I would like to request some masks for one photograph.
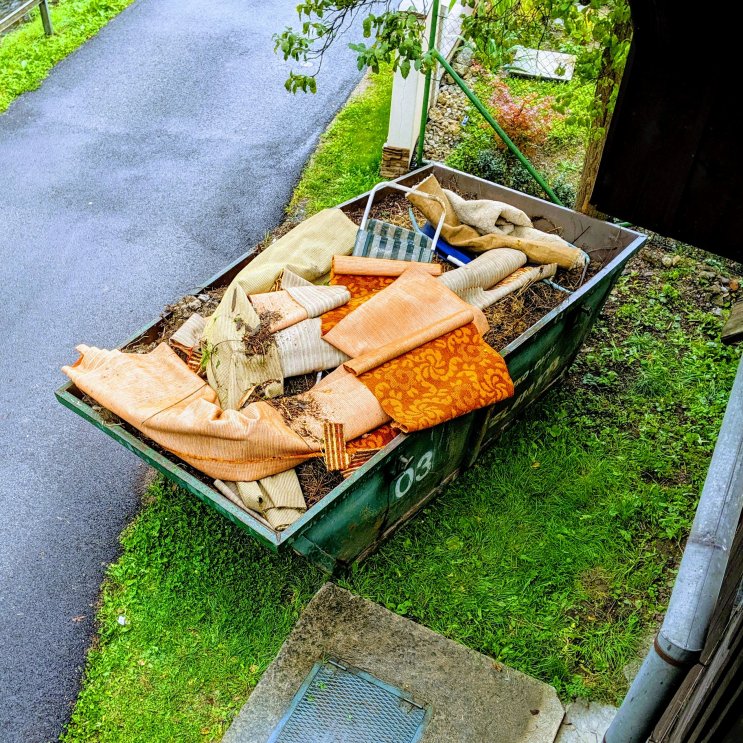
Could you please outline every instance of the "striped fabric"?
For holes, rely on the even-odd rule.
[[[318,317],[326,312],[346,303],[350,300],[350,293],[344,286],[303,286],[299,287],[291,287],[286,290],[293,300],[303,307],[310,318]]]
[[[281,531],[299,518],[307,509],[296,473],[293,469],[276,475],[264,478],[256,482],[225,482],[218,479],[213,482],[218,491],[233,503],[249,513],[263,524],[276,531]]]
[[[433,244],[430,237],[395,225],[369,218],[366,229],[358,231],[352,255],[362,257],[379,258],[430,263],[433,258]]]
[[[182,352],[186,357],[186,362],[189,368],[195,373],[201,373],[202,369],[203,349],[200,341],[205,325],[205,319],[197,313],[194,313],[177,331],[170,337],[169,342],[170,346]]]
[[[461,296],[464,291],[477,288],[488,289],[514,272],[526,263],[526,257],[523,252],[507,248],[500,248],[487,251],[464,266],[445,273],[438,280],[453,291]]]
[[[483,310],[518,290],[523,289],[540,280],[554,276],[557,268],[557,264],[545,264],[537,266],[523,266],[501,280],[490,289],[486,290],[480,287],[462,290],[457,294],[466,302]]]
[[[171,346],[182,349],[189,350],[198,345],[203,333],[206,321],[200,314],[194,313],[173,333],[169,341]]]
[[[205,370],[202,368],[203,364],[203,349],[201,345],[199,345],[190,350],[187,355],[187,364],[189,369],[195,373],[201,375],[205,374]]]
[[[372,458],[376,454],[382,449],[368,449],[354,452],[347,467],[343,468],[340,472],[343,478],[346,479]]]
[[[282,369],[285,378],[338,367],[342,363],[347,361],[349,357],[321,338],[321,318],[311,318],[279,332],[275,336]]]
[[[323,428],[324,434],[322,449],[325,463],[328,471],[333,471],[342,470],[348,467],[351,462],[351,457],[346,448],[344,436],[344,424],[325,420]]]
[[[294,288],[302,286],[313,286],[313,283],[304,278],[288,268],[285,268],[279,280],[277,279],[275,290]]]

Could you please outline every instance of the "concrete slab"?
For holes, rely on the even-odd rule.
[[[573,76],[575,64],[575,56],[567,54],[545,50],[532,49],[516,46],[513,61],[505,67],[509,73],[522,76],[562,81],[569,81]]]
[[[224,738],[224,743],[265,743],[285,712],[315,662],[329,656],[337,658],[405,691],[417,700],[432,707],[432,715],[420,743],[553,743],[563,717],[563,708],[553,688],[526,675],[501,665],[490,658],[444,638],[428,629],[327,582],[310,602],[275,660],[268,669]]]
[[[567,707],[564,719],[557,737],[555,743],[601,743],[608,727],[616,714],[617,708],[610,705],[596,703],[583,700],[578,700]]]

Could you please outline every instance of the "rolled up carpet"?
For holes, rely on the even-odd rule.
[[[468,305],[442,283],[428,273],[411,267],[391,284],[374,295],[342,320],[323,336],[325,340],[352,358],[374,351],[388,344],[401,341],[420,330],[465,309],[472,309],[475,323],[482,334],[488,330],[487,321],[480,311]]]

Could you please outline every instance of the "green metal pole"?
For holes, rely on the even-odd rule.
[[[417,150],[417,162],[418,166],[422,165],[424,152],[425,132],[428,115],[428,108],[432,76],[432,71],[428,70],[425,76],[425,84]],[[439,0],[433,0],[430,31],[429,35],[428,50],[434,50],[436,46],[436,39],[439,8]]]
[[[491,126],[509,149],[517,158],[529,173],[545,192],[553,203],[564,206],[543,177],[517,147],[502,128],[495,120],[487,109],[438,50],[434,50],[434,56]]]

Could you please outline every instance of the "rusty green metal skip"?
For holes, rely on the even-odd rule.
[[[331,574],[364,557],[443,489],[462,470],[470,466],[485,447],[493,445],[504,430],[516,420],[520,412],[546,392],[569,368],[625,264],[645,242],[645,235],[580,214],[563,207],[513,191],[439,164],[431,164],[396,180],[404,185],[414,185],[432,172],[443,186],[485,198],[507,200],[536,220],[546,220],[560,230],[564,237],[590,254],[593,261],[602,262],[600,271],[502,351],[515,385],[514,398],[409,436],[403,433],[284,531],[278,534],[230,502],[203,479],[188,472],[176,458],[156,451],[145,439],[119,425],[108,425],[70,382],[55,393],[61,403],[109,435],[146,462],[250,534],[272,551],[293,550]],[[226,285],[253,256],[248,253],[207,282],[204,289]],[[163,318],[135,334],[122,348],[132,343],[158,339]],[[339,206],[348,213],[366,204],[367,193]]]

